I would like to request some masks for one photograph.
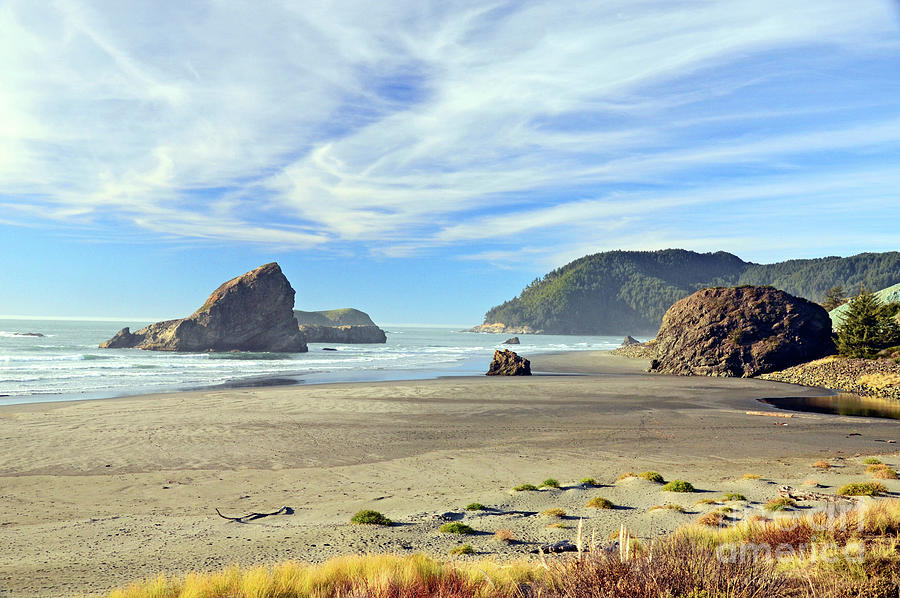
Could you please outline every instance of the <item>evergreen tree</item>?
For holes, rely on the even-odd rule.
[[[874,358],[879,350],[900,344],[900,326],[893,316],[894,305],[882,305],[876,295],[862,288],[860,293],[852,299],[842,318],[841,323],[837,331],[837,345],[839,352],[843,355],[851,357]]]
[[[821,304],[829,312],[846,302],[846,295],[845,297],[843,286],[837,285],[827,291]]]

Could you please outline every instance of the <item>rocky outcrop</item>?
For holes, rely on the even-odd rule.
[[[834,353],[830,320],[826,311],[819,305],[771,287],[711,288],[699,291],[675,303],[665,314],[656,340],[657,356],[651,364],[651,370],[669,374],[747,377],[782,369]]]
[[[343,308],[334,310],[312,311],[294,310],[293,312],[299,324],[303,326],[375,326],[374,322],[368,314],[362,311],[352,308]]]
[[[762,375],[762,379],[838,390],[859,395],[900,400],[900,363],[891,359],[856,359],[830,356],[822,359]]]
[[[507,349],[502,351],[496,350],[486,375],[501,375],[512,376],[531,375],[530,361]]]
[[[187,318],[158,322],[132,333],[129,328],[124,328],[111,339],[101,344],[99,348],[137,348],[151,350],[188,352],[228,351],[306,352],[307,348],[292,312],[295,292],[277,264],[273,262],[262,266],[227,282],[214,291],[200,308]]]
[[[509,334],[542,334],[543,330],[535,329],[529,326],[508,326],[502,323],[487,323],[467,329],[461,332],[484,333]]]
[[[46,336],[42,333],[26,332],[24,333],[13,333],[13,336],[22,337],[31,337],[42,338]]]
[[[351,344],[386,343],[386,335],[384,331],[375,325],[355,325],[333,326],[299,325],[299,329],[307,343],[332,343]]]
[[[520,340],[517,335],[508,339],[501,344],[513,345],[512,344],[516,345],[520,344]]]
[[[657,344],[655,338],[647,342],[629,345],[623,345],[616,349],[610,351],[610,354],[634,359],[649,360],[655,359],[657,355]]]
[[[621,347],[625,347],[633,345],[637,345],[641,344],[641,343],[631,336],[627,335],[624,339],[621,345]]]

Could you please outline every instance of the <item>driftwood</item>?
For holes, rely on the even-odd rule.
[[[746,415],[763,416],[774,417],[789,418],[793,418],[795,414],[785,413],[772,412],[760,411],[745,411]]]
[[[848,501],[855,501],[856,499],[852,497],[808,491],[800,491],[796,490],[790,486],[778,486],[778,492],[780,496],[800,501],[823,501],[827,502]]]
[[[274,515],[285,514],[289,515],[294,513],[292,508],[284,505],[282,508],[274,512],[264,513],[252,512],[243,516],[233,517],[223,515],[218,508],[215,509],[217,514],[222,518],[240,523],[244,523],[265,517]]]

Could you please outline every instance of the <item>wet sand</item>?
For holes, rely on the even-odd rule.
[[[105,591],[143,577],[291,559],[319,561],[341,553],[423,551],[442,556],[463,540],[497,558],[519,558],[543,543],[574,537],[574,529],[548,528],[549,518],[509,511],[538,512],[551,507],[565,508],[572,518],[561,523],[572,526],[578,516],[603,539],[623,521],[641,538],[664,533],[695,518],[704,508],[692,504],[712,492],[737,491],[758,502],[774,497],[776,483],[798,484],[813,476],[829,489],[845,481],[866,479],[858,456],[897,452],[898,426],[893,421],[799,413],[790,418],[746,415],[748,410],[777,412],[757,398],[822,394],[814,389],[757,380],[672,377],[644,374],[645,363],[594,352],[535,357],[531,378],[472,377],[414,381],[226,389],[92,401],[0,407],[0,596],[62,596]],[[464,538],[438,533],[438,513],[459,512],[473,500],[498,510],[464,519],[481,534]],[[635,479],[614,483],[623,471],[657,470],[668,479],[686,479],[705,492],[688,495],[665,493],[652,483]],[[349,517],[363,508],[377,509],[399,523],[387,529],[348,525]],[[277,510],[286,505],[295,511],[242,524],[219,518],[214,508],[230,515]],[[524,482],[538,484],[548,476],[560,480],[564,489],[511,493],[510,488]],[[598,512],[583,506],[592,496],[605,496],[624,508]],[[688,506],[691,513],[647,512],[650,506],[670,501]],[[509,546],[492,541],[491,534],[500,528],[511,529],[519,541]],[[828,457],[838,466],[824,474],[811,469],[811,462]],[[591,490],[576,484],[587,475],[608,486]],[[739,480],[748,471],[763,476],[763,480]]]

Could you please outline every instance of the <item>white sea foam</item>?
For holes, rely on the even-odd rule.
[[[465,334],[453,329],[391,326],[387,343],[370,345],[312,344],[308,353],[298,354],[259,353],[187,354],[116,349],[100,350],[97,344],[131,322],[108,323],[100,322],[49,321],[40,323],[43,334],[54,337],[53,344],[21,342],[38,337],[19,337],[9,331],[0,331],[0,396],[0,402],[25,402],[55,395],[59,398],[97,397],[214,386],[249,379],[280,378],[301,378],[313,381],[338,381],[345,379],[430,377],[435,375],[474,374],[466,364],[478,363],[477,369],[485,369],[493,352],[505,338],[501,335]],[[571,350],[611,349],[618,345],[620,339],[609,337],[576,337],[519,335],[523,343],[511,349],[526,355]],[[35,326],[35,322],[22,322],[22,329]],[[323,351],[326,346],[338,350]],[[18,323],[5,325],[10,329]]]

